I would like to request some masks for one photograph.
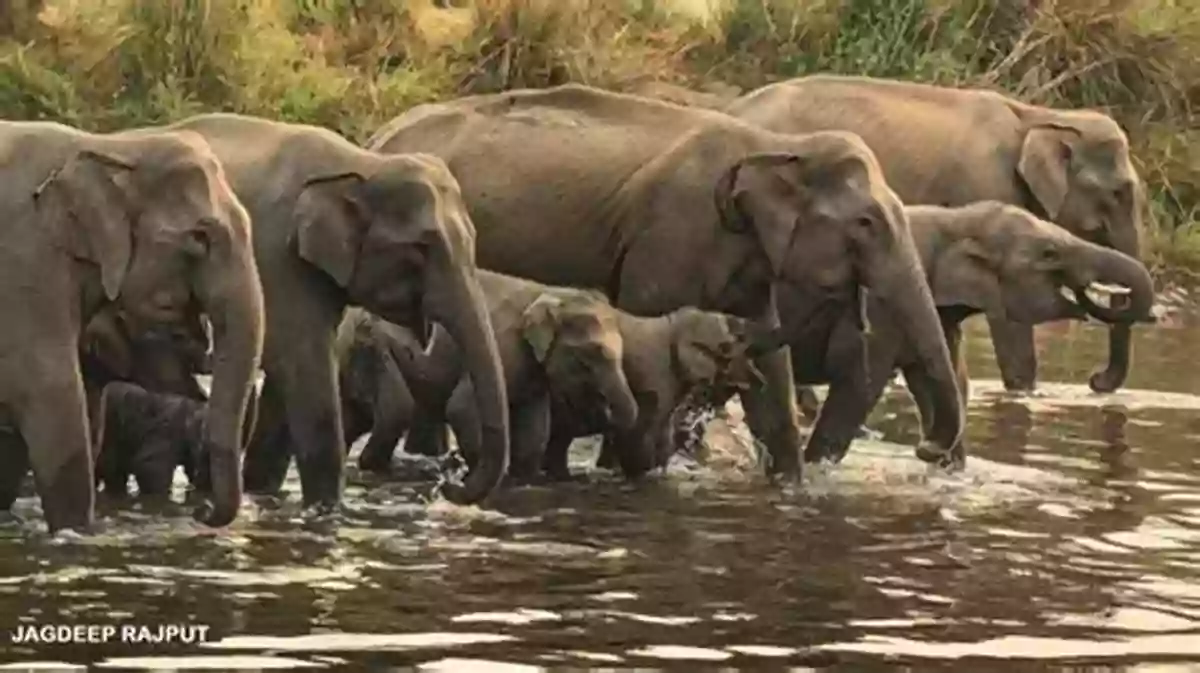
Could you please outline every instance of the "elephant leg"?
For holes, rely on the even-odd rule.
[[[620,463],[617,450],[613,448],[612,443],[606,439],[602,443],[600,451],[595,464],[597,467],[610,470],[614,470],[618,468]]]
[[[377,472],[390,472],[391,461],[398,444],[411,425],[415,407],[415,403],[411,392],[403,377],[392,360],[386,359],[380,374],[373,409],[374,413],[371,434],[359,457],[359,468]]]
[[[509,473],[517,481],[529,481],[539,476],[551,430],[550,399],[547,395],[537,395],[532,399],[515,407],[510,415],[510,423],[512,430],[511,448],[512,456]]]
[[[95,486],[86,396],[76,368],[68,368],[67,372],[43,377],[37,390],[31,391],[27,403],[19,413],[18,426],[28,448],[29,461],[33,471],[48,528],[52,532],[67,528],[82,532],[91,528],[94,522]]]
[[[171,438],[154,438],[141,447],[134,462],[133,476],[138,487],[139,496],[145,498],[164,498],[169,495],[178,461],[178,453]]]
[[[1010,391],[1031,391],[1035,388],[1038,364],[1034,341],[1034,328],[1030,324],[1013,322],[987,315],[997,362],[1005,388]]]
[[[28,451],[22,437],[14,432],[0,431],[0,512],[9,512],[18,496],[22,482],[29,469],[29,462]]]
[[[1110,393],[1115,391],[1123,385],[1127,377],[1131,362],[1131,326],[1127,324],[1115,324],[1110,326],[1109,333],[1109,354],[1110,359],[1106,369],[1093,373],[1089,379],[1089,386],[1093,392],[1102,393]]]
[[[334,358],[330,332],[323,330],[307,339],[290,342],[286,361],[282,363],[282,390],[288,430],[298,467],[304,507],[318,507],[323,512],[331,512],[339,505],[341,496],[345,450],[338,395],[337,366]]]
[[[895,357],[892,349],[873,342],[867,350],[868,365],[865,369],[860,366],[849,369],[851,374],[831,382],[828,395],[824,403],[805,449],[805,462],[816,462],[824,460],[839,462],[844,458],[852,442],[860,433],[860,428],[882,395],[895,365]]]
[[[755,387],[741,394],[747,425],[754,437],[765,444],[769,456],[768,473],[790,479],[798,478],[802,471],[800,456],[801,438],[795,412],[796,398],[793,380],[790,348],[783,347],[759,359],[756,363],[765,380],[765,385]]]
[[[903,370],[910,394],[918,408],[921,419],[923,436],[929,436],[934,422],[933,384],[918,367],[906,365]],[[958,389],[963,409],[966,409],[969,399],[969,379],[961,325],[946,326],[944,332],[954,365]],[[965,440],[961,440],[951,451],[951,460],[956,462],[964,459],[966,450]]]
[[[282,487],[292,455],[292,447],[288,431],[283,397],[278,380],[268,375],[264,382],[258,403],[258,417],[251,440],[247,444],[244,465],[244,487],[246,492],[256,494],[277,494]]]

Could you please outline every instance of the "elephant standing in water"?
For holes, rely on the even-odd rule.
[[[550,284],[592,288],[605,292],[616,306],[637,315],[654,316],[687,306],[753,319],[771,327],[779,323],[772,288],[776,281],[791,285],[807,302],[796,310],[806,321],[829,322],[848,312],[858,315],[865,287],[880,297],[915,345],[936,387],[939,413],[928,440],[947,453],[958,441],[963,419],[949,354],[898,197],[889,189],[870,150],[853,133],[831,132],[800,136],[769,132],[723,114],[575,85],[540,90],[519,90],[415,107],[378,131],[367,146],[384,153],[428,152],[442,157],[459,180],[478,233],[477,253],[484,268]],[[785,347],[763,357],[758,364],[766,383],[742,395],[752,433],[767,445],[771,473],[798,476],[802,466],[789,353]]]
[[[347,305],[358,305],[392,322],[424,331],[426,318],[441,323],[462,347],[466,370],[474,382],[484,448],[482,458],[461,484],[448,484],[443,493],[454,502],[471,503],[486,497],[506,473],[509,458],[507,397],[494,335],[475,273],[475,232],[454,178],[438,158],[414,155],[389,156],[366,151],[327,129],[230,114],[205,114],[186,119],[167,128],[194,132],[205,138],[221,161],[232,186],[252,216],[254,252],[261,273],[268,326],[263,354],[264,383],[259,402],[259,419],[246,456],[246,488],[266,493],[280,487],[294,447],[305,505],[327,513],[340,502],[345,452],[334,350],[336,331]],[[291,437],[287,442],[268,441],[281,436]]]
[[[864,77],[817,75],[772,84],[746,94],[724,109],[727,113],[770,131],[801,134],[832,130],[850,131],[861,136],[878,158],[887,181],[907,205],[963,206],[977,201],[994,200],[1019,206],[1085,239],[1138,258],[1144,192],[1130,159],[1128,139],[1116,122],[1102,113],[1082,110],[1061,110],[1022,103],[994,91],[958,89]],[[1004,384],[1009,390],[1033,390],[1037,367],[1031,324],[987,316]],[[1127,321],[1114,322],[1109,333],[1110,359],[1106,369],[1092,374],[1088,385],[1096,392],[1112,392],[1124,384],[1130,364],[1131,328]]]
[[[1015,206],[993,201],[955,208],[935,206],[907,206],[906,211],[959,376],[959,388],[965,408],[969,387],[962,344],[962,321],[981,312],[1026,325],[1058,320],[1093,317],[1108,322],[1146,320],[1155,299],[1149,272],[1140,261],[1117,251],[1088,242]],[[867,307],[873,330],[863,353],[858,343],[837,338],[840,332],[849,333],[854,327],[847,322],[835,329],[828,349],[820,351],[815,344],[793,342],[796,379],[799,384],[821,384],[847,370],[845,363],[868,360],[867,376],[830,389],[830,395],[821,409],[814,432],[823,441],[807,446],[806,460],[842,459],[856,431],[876,403],[895,368],[901,368],[927,428],[935,418],[930,383],[921,371],[917,355],[877,301],[870,299]],[[1121,311],[1096,305],[1087,296],[1088,290],[1118,287],[1129,288],[1129,302]],[[780,308],[786,325],[791,302],[802,300],[783,291],[780,295]]]
[[[114,307],[125,315],[134,334],[165,324],[176,324],[197,307],[211,319],[215,344],[212,393],[204,436],[214,482],[211,500],[196,510],[195,517],[211,526],[225,526],[235,518],[241,501],[241,436],[247,400],[257,370],[263,342],[262,296],[247,214],[227,182],[223,168],[200,135],[181,131],[91,134],[50,122],[0,122],[0,155],[9,158],[0,169],[0,266],[4,271],[0,300],[6,325],[0,337],[0,407],[14,431],[0,435],[0,509],[10,510],[25,472],[31,466],[49,530],[90,528],[94,519],[93,442],[80,363],[80,342],[85,326],[99,311]]]
[[[552,399],[594,411],[623,429],[634,425],[639,412],[621,364],[624,352],[617,312],[602,294],[573,288],[556,287],[482,270],[478,277],[488,305],[503,363],[512,423],[510,476],[526,481],[539,474],[550,430]],[[375,391],[374,399],[358,401],[362,418],[374,418],[373,435],[359,457],[360,468],[381,472],[388,471],[397,441],[416,421],[423,430],[406,441],[408,452],[435,456],[442,449],[437,432],[449,421],[469,466],[477,462],[479,450],[478,421],[469,379],[461,379],[460,348],[442,331],[434,335],[428,354],[414,339],[398,333],[398,329],[376,318],[366,321],[355,319],[358,334],[344,358],[343,380],[356,390]],[[399,373],[404,391],[396,390],[397,385],[391,372]],[[404,417],[405,410],[416,410],[416,418]]]

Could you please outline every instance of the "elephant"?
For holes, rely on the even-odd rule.
[[[782,334],[774,331],[764,333],[748,320],[687,306],[662,316],[642,317],[619,313],[620,334],[625,344],[624,368],[640,410],[635,427],[619,428],[599,417],[582,413],[578,409],[553,407],[552,424],[543,470],[555,480],[572,479],[567,460],[569,447],[576,438],[598,434],[605,436],[597,465],[608,468],[619,466],[627,477],[636,478],[657,467],[662,467],[681,442],[679,420],[691,412],[722,405],[734,395],[762,383],[762,376],[753,362],[759,354],[782,346]]]
[[[618,428],[631,428],[638,419],[638,408],[623,368],[624,351],[619,313],[601,292],[553,286],[480,269],[478,274],[494,328],[506,381],[512,428],[509,476],[522,482],[538,475],[550,432],[552,404],[581,409],[602,417]],[[415,338],[398,335],[381,320],[346,317],[358,323],[358,364],[353,352],[345,356],[349,366],[342,371],[360,380],[370,377],[367,368],[383,374],[376,378],[372,436],[358,458],[361,469],[386,473],[398,441],[413,423],[401,415],[406,409],[422,415],[416,422],[437,424],[442,418],[449,422],[469,466],[475,463],[479,454],[478,423],[470,381],[459,376],[460,349],[443,331],[435,332],[427,354]],[[441,446],[419,447],[423,438],[437,437],[429,432],[410,438],[405,446],[411,453],[436,454]],[[390,378],[393,370],[401,375],[400,384],[379,385],[379,378]],[[409,388],[407,393],[393,390],[398,387]]]
[[[133,474],[141,497],[164,497],[169,494],[176,468],[182,466],[189,481],[196,491],[203,493],[211,490],[211,479],[203,436],[207,410],[204,402],[188,396],[150,391],[134,383],[115,380],[104,387],[100,407],[103,420],[103,447],[98,464],[98,476],[108,497],[126,497],[129,476]],[[249,398],[243,441],[248,442],[255,426],[257,396],[253,391]]]
[[[112,381],[134,382],[150,391],[180,395],[194,400],[207,401],[208,397],[194,376],[212,373],[209,353],[211,341],[207,325],[201,314],[190,313],[183,324],[156,327],[141,334],[132,334],[127,320],[116,310],[103,310],[89,321],[83,332],[80,353],[82,374],[89,396],[98,399],[105,386]]]
[[[230,183],[252,216],[254,254],[261,272],[267,329],[263,355],[264,382],[258,405],[259,419],[245,459],[245,487],[250,492],[273,492],[280,487],[292,454],[297,458],[304,508],[321,514],[333,512],[341,501],[345,452],[334,348],[337,330],[347,306],[360,306],[392,322],[423,330],[426,319],[443,325],[461,346],[480,410],[484,454],[462,483],[448,484],[443,493],[455,503],[475,503],[487,496],[506,472],[509,458],[507,398],[496,344],[475,269],[475,232],[454,177],[439,158],[425,155],[383,155],[360,148],[334,132],[318,127],[227,113],[196,115],[163,128],[199,133],[219,157]]]
[[[477,227],[477,254],[481,267],[549,284],[602,290],[618,308],[635,315],[656,316],[687,306],[751,319],[768,328],[779,324],[772,289],[777,282],[793,285],[810,301],[803,312],[813,320],[828,321],[847,311],[859,315],[864,289],[878,295],[912,333],[945,407],[928,441],[948,452],[957,441],[963,422],[952,364],[899,200],[887,185],[871,152],[854,133],[828,132],[800,136],[769,132],[720,113],[572,84],[538,90],[524,89],[417,106],[380,128],[366,144],[381,153],[426,152],[442,157],[462,184],[464,198]],[[782,348],[762,356],[757,364],[766,382],[741,394],[751,432],[768,447],[767,471],[774,478],[795,479],[802,469],[789,350]]]
[[[860,135],[878,158],[887,182],[907,205],[961,206],[993,199],[1018,206],[1083,238],[1138,258],[1145,197],[1143,186],[1130,159],[1128,138],[1114,119],[1097,111],[1056,109],[1028,104],[990,90],[948,88],[925,84],[854,76],[814,75],[771,84],[745,94],[723,109],[726,113],[771,131],[802,134],[832,130],[849,131]],[[988,317],[992,338],[1005,388],[1016,392],[1035,389],[1037,364],[1032,325]],[[1130,366],[1131,328],[1128,322],[1115,322],[1109,330],[1109,365],[1088,379],[1093,392],[1113,392],[1123,385]]]
[[[962,342],[962,323],[969,317],[980,313],[1027,325],[1059,320],[1093,317],[1106,322],[1146,320],[1154,301],[1154,288],[1148,269],[1137,259],[1083,239],[1016,206],[997,201],[984,201],[960,207],[906,206],[906,212],[955,362],[964,408],[970,391]],[[916,353],[876,300],[868,301],[868,317],[873,328],[864,353],[857,343],[836,338],[839,330],[851,331],[852,324],[839,327],[825,352],[813,347],[819,344],[791,343],[795,352],[804,354],[793,360],[798,385],[823,383],[843,371],[857,371],[842,363],[868,361],[867,376],[830,387],[830,394],[819,414],[815,431],[824,441],[807,446],[806,461],[842,460],[857,430],[879,398],[896,368],[901,369],[926,427],[936,418],[929,382],[919,369]],[[1088,292],[1125,294],[1129,301],[1120,312],[1094,303]],[[780,311],[787,322],[789,303],[803,301],[784,292],[780,296]],[[955,453],[965,453],[960,444]]]
[[[83,329],[96,314],[110,306],[122,312],[135,335],[162,324],[180,324],[183,314],[197,308],[211,320],[214,343],[212,395],[203,439],[213,476],[212,496],[194,511],[196,519],[216,528],[234,521],[241,501],[241,437],[248,395],[263,350],[262,289],[251,249],[249,215],[228,184],[224,170],[201,136],[183,131],[91,133],[56,123],[0,121],[0,156],[19,157],[0,166],[0,220],[6,223],[0,236],[0,304],[7,320],[0,342],[0,402],[9,431],[0,436],[0,510],[10,510],[25,474],[31,467],[49,531],[90,531],[95,521],[94,450],[79,357]]]

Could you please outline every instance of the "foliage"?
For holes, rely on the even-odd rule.
[[[1189,0],[262,0],[12,0],[0,25],[0,110],[6,118],[51,119],[99,130],[165,122],[201,111],[226,110],[322,125],[361,141],[384,121],[415,104],[466,94],[577,81],[622,90],[644,90],[648,84],[673,85],[684,99],[692,88],[723,94],[721,82],[744,89],[811,72],[851,73],[1000,89],[1037,104],[1096,107],[1112,114],[1129,132],[1140,169],[1152,196],[1150,241],[1160,263],[1200,265],[1200,123],[1200,4]]]

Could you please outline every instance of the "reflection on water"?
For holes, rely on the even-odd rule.
[[[1082,382],[1106,353],[1105,333],[1093,325],[1052,326],[1038,331],[1043,389],[1038,396],[1015,398],[1000,391],[985,326],[974,325],[969,343],[975,380],[968,433],[973,459],[961,475],[931,471],[911,455],[917,419],[903,391],[893,391],[871,418],[884,440],[858,442],[843,465],[810,469],[803,489],[768,489],[755,468],[743,425],[713,423],[705,465],[676,464],[668,475],[634,486],[596,472],[590,483],[509,491],[496,498],[494,510],[425,504],[428,484],[374,482],[352,471],[341,520],[308,520],[300,514],[294,474],[288,499],[255,498],[232,529],[215,533],[190,522],[183,508],[106,510],[108,530],[92,539],[59,541],[45,537],[35,499],[21,498],[17,510],[29,522],[0,528],[0,608],[15,634],[19,625],[208,626],[203,641],[14,642],[0,638],[1,660],[61,669],[68,663],[101,662],[106,669],[325,670],[394,666],[424,671],[522,671],[620,667],[688,669],[776,665],[799,670],[1065,670],[1160,672],[1200,670],[1200,642],[1200,368],[1187,346],[1200,342],[1198,328],[1137,329],[1136,366],[1127,389],[1110,396],[1093,396]]]

